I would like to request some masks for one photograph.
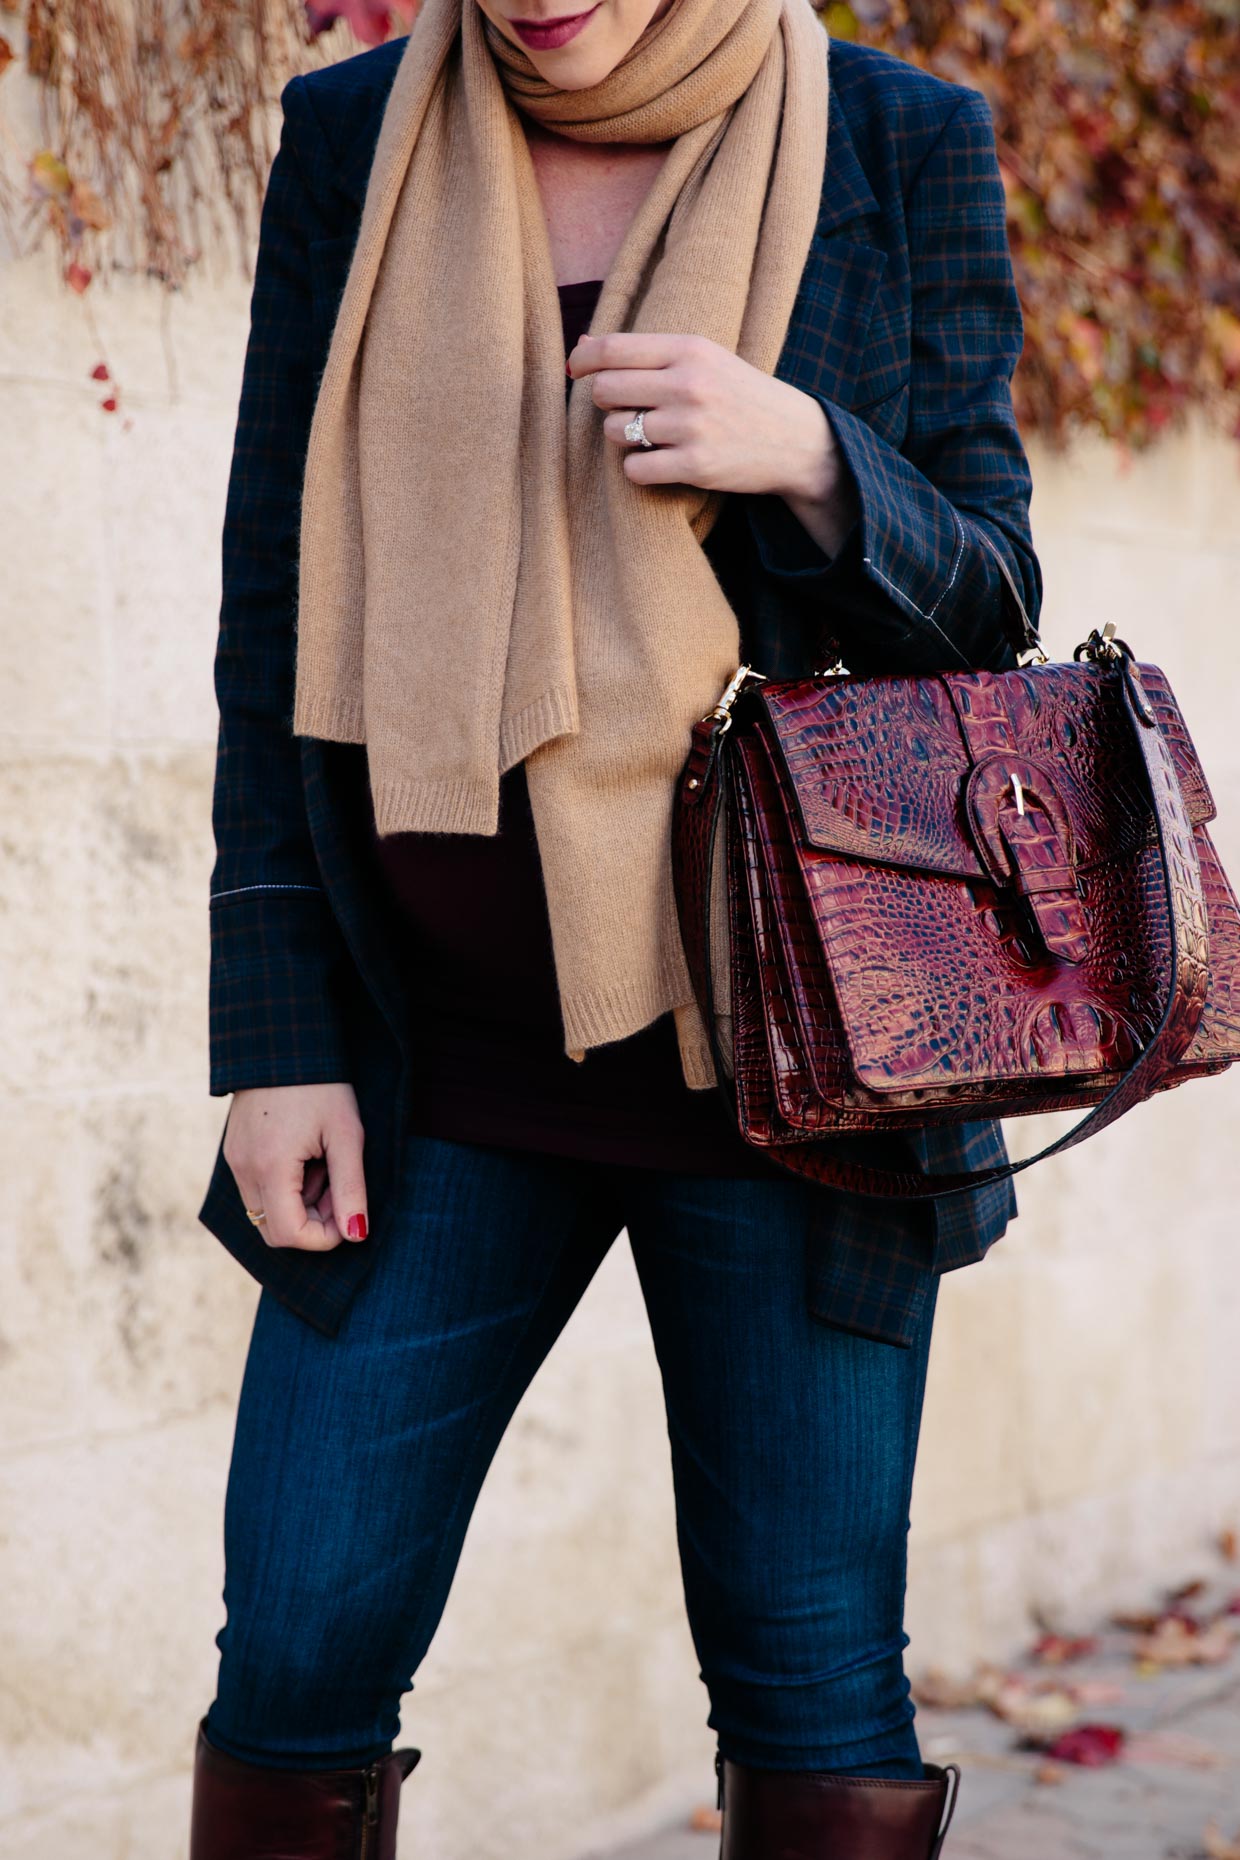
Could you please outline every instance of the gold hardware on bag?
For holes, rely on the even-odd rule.
[[[1115,622],[1107,622],[1101,631],[1094,629],[1083,643],[1076,648],[1073,658],[1079,662],[1083,660],[1095,664],[1109,664],[1120,663],[1125,659],[1132,660],[1134,655],[1130,646],[1121,638],[1117,638]]]
[[[765,676],[755,671],[747,664],[742,664],[732,676],[715,706],[702,721],[713,719],[720,723],[720,735],[731,727],[732,719],[731,713],[734,703],[748,681],[766,682]]]

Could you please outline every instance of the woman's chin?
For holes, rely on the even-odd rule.
[[[556,88],[567,91],[585,90],[601,83],[610,73],[623,55],[623,51],[611,47],[587,46],[572,42],[557,52],[536,53],[528,47],[522,47],[543,78]]]

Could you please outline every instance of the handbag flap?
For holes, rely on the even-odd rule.
[[[965,794],[979,764],[993,760],[1002,779],[1014,768],[1027,788],[1033,779],[1057,799],[1071,824],[1076,866],[1080,871],[1151,843],[1154,831],[1152,807],[1117,679],[1106,667],[1072,663],[914,678],[821,679],[779,684],[756,694],[763,731],[810,847],[860,860],[964,878],[985,877],[991,869]],[[1214,817],[1214,804],[1182,716],[1161,670],[1142,666],[1141,678],[1172,752],[1191,821],[1201,825]]]
[[[1075,663],[1010,672],[788,684],[760,692],[755,731],[779,787],[806,914],[787,958],[794,968],[823,963],[856,1081],[879,1095],[1122,1072],[1155,1032],[1169,953],[1154,818],[1144,764],[1114,671]],[[1213,803],[1167,681],[1155,668],[1141,668],[1141,681],[1165,733],[1194,823],[1213,817]]]

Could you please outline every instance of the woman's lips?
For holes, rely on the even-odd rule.
[[[509,22],[524,43],[535,49],[544,50],[559,48],[575,37],[598,9],[597,5],[584,12],[557,17],[553,20],[542,22],[514,19]]]

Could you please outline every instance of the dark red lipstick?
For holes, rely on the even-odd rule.
[[[579,33],[598,9],[597,5],[584,12],[559,16],[549,20],[512,19],[508,22],[524,43],[532,49],[544,50],[557,49],[566,44]]]

